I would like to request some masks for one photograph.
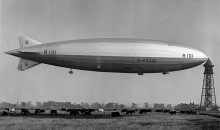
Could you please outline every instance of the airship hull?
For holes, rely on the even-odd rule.
[[[181,70],[191,68],[199,65],[203,63],[207,58],[205,54],[200,51],[195,49],[159,41],[146,40],[140,39],[87,39],[83,40],[76,40],[43,44],[33,46],[29,46],[24,48],[15,50],[13,52],[7,52],[12,55],[16,56],[33,61],[46,64],[69,68],[76,69],[93,71],[106,72],[134,73],[142,74],[145,73],[162,73]]]

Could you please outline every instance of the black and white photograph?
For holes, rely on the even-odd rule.
[[[220,129],[220,38],[220,0],[214,0],[86,0],[0,0],[0,130],[41,130],[70,130],[74,129],[115,130],[177,130],[182,129],[201,130],[216,130]]]

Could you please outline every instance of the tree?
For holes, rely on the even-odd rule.
[[[32,105],[31,101],[30,101],[26,103],[26,107],[32,107]]]
[[[163,103],[160,104],[156,103],[154,105],[154,109],[165,109],[165,107]]]
[[[71,106],[71,102],[65,102],[65,106],[66,108],[70,108]]]
[[[26,107],[26,103],[25,102],[21,102],[21,107]]]
[[[181,103],[177,105],[173,108],[176,110],[188,110],[188,105],[185,103]]]
[[[50,101],[46,102],[43,102],[43,107],[56,107],[56,102],[54,101]]]
[[[101,108],[105,108],[105,105],[102,101],[101,106]]]
[[[120,104],[119,107],[121,109],[123,109],[127,107],[123,104]]]
[[[135,104],[133,101],[131,108],[133,109],[137,109],[138,104]]]
[[[166,108],[170,110],[174,109],[173,108],[171,104],[168,104]]]
[[[119,109],[120,105],[118,103],[114,103],[114,107],[115,109]]]
[[[6,102],[1,102],[1,107],[13,107],[13,104]]]
[[[165,109],[165,106],[162,102],[160,105],[160,109]]]
[[[114,109],[114,103],[112,102],[108,103],[105,105],[105,108],[110,109]]]
[[[16,107],[20,107],[20,105],[18,101],[16,104]]]
[[[86,108],[90,108],[90,105],[87,103],[85,103],[83,107]]]
[[[16,106],[16,104],[13,104],[13,108],[17,107]]]
[[[61,108],[65,107],[65,102],[55,102],[56,106],[57,107],[61,107]]]
[[[81,102],[81,106],[84,108],[88,108],[86,109],[90,108],[89,104],[87,103]]]
[[[41,102],[37,101],[36,103],[36,107],[42,107],[42,106]]]
[[[154,103],[154,109],[160,109],[160,105],[158,103]]]
[[[99,102],[95,102],[91,104],[91,108],[96,109],[102,108],[102,106]]]
[[[84,108],[80,105],[82,104],[76,104],[76,108]]]
[[[144,105],[146,109],[150,106],[149,105],[148,102],[145,102]]]

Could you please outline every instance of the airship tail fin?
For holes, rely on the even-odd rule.
[[[40,64],[40,63],[33,61],[21,58],[20,58],[18,66],[18,70],[23,71],[32,67],[36,66],[36,65]]]
[[[41,43],[30,38],[24,36],[20,36],[18,37],[19,41],[19,44],[21,49],[25,47],[36,45],[41,44]]]

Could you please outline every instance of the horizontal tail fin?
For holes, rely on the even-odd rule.
[[[19,44],[21,49],[25,47],[36,45],[41,44],[41,43],[30,38],[22,36],[20,36],[18,37],[19,41]]]
[[[18,70],[23,71],[32,67],[36,66],[36,65],[40,64],[40,63],[33,61],[21,58],[20,58],[18,66]]]

